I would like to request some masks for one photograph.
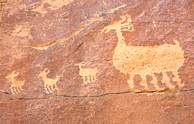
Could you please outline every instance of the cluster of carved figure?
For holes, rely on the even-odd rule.
[[[50,72],[51,71],[47,68],[44,69],[39,73],[38,78],[39,78],[43,81],[44,85],[44,89],[47,94],[49,94],[54,92],[58,89],[57,84],[57,83],[60,79],[62,77],[57,75],[54,79],[48,77],[48,75]],[[85,67],[87,63],[83,62],[82,62],[78,64],[75,64],[75,66],[79,66],[79,74],[81,77],[84,83],[84,85],[86,85],[93,82],[97,80],[96,78],[97,72],[97,68],[91,68]],[[14,94],[18,94],[23,90],[22,86],[23,87],[25,81],[23,80],[19,80],[18,77],[19,76],[19,72],[13,71],[12,73],[6,76],[6,78],[11,84],[11,93]]]
[[[135,88],[134,77],[136,75],[140,75],[142,79],[141,83],[140,83],[144,91],[149,91],[149,87],[147,81],[146,76],[149,75],[153,78],[150,83],[155,87],[155,91],[160,91],[163,89],[159,85],[157,79],[155,75],[157,73],[162,73],[163,77],[162,81],[168,89],[175,89],[177,84],[179,88],[183,87],[181,80],[178,73],[178,69],[183,65],[184,61],[184,52],[180,46],[180,42],[174,39],[174,44],[165,44],[158,46],[137,46],[127,45],[123,36],[122,31],[126,31],[130,32],[134,31],[134,29],[130,15],[121,16],[121,19],[107,26],[102,29],[101,33],[107,33],[112,30],[114,30],[116,34],[118,42],[114,50],[112,61],[113,61],[113,66],[122,73],[129,77],[127,81],[129,86],[129,89],[133,92],[140,91]],[[85,67],[86,63],[82,62],[74,65],[79,67],[79,73],[85,85],[86,85],[97,80],[96,77],[98,71],[97,68],[89,68]],[[47,93],[51,93],[58,89],[56,83],[60,80],[60,76],[56,76],[56,79],[52,79],[48,78],[49,70],[45,69],[39,74],[39,78],[44,82],[44,88]],[[11,91],[14,95],[22,91],[22,86],[24,85],[24,81],[19,81],[15,78],[19,75],[16,71],[7,76],[7,78],[11,83]],[[174,76],[171,80],[167,74],[167,72],[172,72]],[[171,82],[173,81],[178,82],[174,86]]]

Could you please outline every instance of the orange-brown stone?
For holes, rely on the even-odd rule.
[[[69,124],[162,124],[194,124],[194,11],[194,0],[189,0],[185,1],[181,0],[75,0],[0,0],[0,123],[7,124],[32,124],[36,123],[49,124],[58,124],[62,123]]]

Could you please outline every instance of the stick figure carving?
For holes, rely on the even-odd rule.
[[[58,89],[57,84],[57,83],[60,79],[60,76],[56,76],[55,79],[48,78],[47,75],[51,72],[46,68],[41,72],[40,72],[39,76],[42,80],[44,84],[44,88],[47,94],[48,94],[52,93]]]
[[[23,91],[21,90],[25,90],[21,87],[23,86],[25,81],[21,80],[18,80],[17,78],[19,74],[19,72],[13,71],[12,73],[6,76],[6,78],[11,84],[11,88],[10,86],[11,90],[11,93],[14,94],[19,94]]]
[[[113,63],[114,67],[122,73],[129,76],[127,81],[131,91],[135,92],[140,90],[135,89],[135,87],[133,79],[136,74],[140,75],[142,79],[141,84],[144,88],[145,91],[149,90],[149,87],[147,82],[146,75],[148,75],[152,76],[152,80],[151,82],[157,91],[158,91],[162,90],[158,84],[158,81],[155,76],[156,73],[162,73],[163,75],[162,83],[164,83],[169,89],[173,89],[176,87],[170,81],[170,79],[167,74],[167,72],[172,72],[174,76],[174,81],[176,81],[179,88],[184,86],[185,85],[181,83],[181,80],[178,74],[178,69],[183,65],[184,61],[184,52],[180,46],[180,44],[178,40],[173,40],[174,44],[165,44],[158,46],[132,46],[128,45],[125,43],[125,39],[122,33],[122,31],[127,31],[131,32],[135,30],[132,24],[131,16],[129,15],[124,15],[126,16],[122,16],[120,20],[115,22],[112,24],[105,27],[105,28],[101,31],[106,33],[110,31],[110,30],[114,30],[116,33],[118,41],[116,46],[114,50],[113,59]]]
[[[98,71],[97,68],[93,68],[83,67],[87,65],[86,64],[85,62],[80,62],[82,63],[76,64],[74,65],[79,67],[79,74],[83,80],[84,84],[86,85],[97,80],[96,76]]]

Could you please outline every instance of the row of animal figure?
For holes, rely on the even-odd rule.
[[[160,73],[163,75],[162,82],[168,89],[173,90],[177,87],[180,88],[184,86],[180,79],[178,71],[180,67],[184,65],[184,52],[180,45],[180,41],[174,39],[172,44],[166,44],[155,46],[135,46],[126,44],[125,38],[123,35],[123,31],[128,32],[133,32],[135,29],[133,25],[132,20],[130,15],[125,15],[120,17],[120,20],[114,21],[110,24],[104,27],[101,31],[102,34],[107,35],[110,31],[114,31],[116,35],[117,39],[117,43],[112,56],[113,65],[115,69],[122,73],[128,77],[127,83],[131,92],[135,92],[140,91],[135,87],[134,78],[135,75],[140,75],[142,79],[140,83],[144,91],[149,91],[149,88],[146,76],[148,75],[152,77],[151,83],[155,87],[155,91],[161,91],[162,89],[159,84],[159,80],[156,78],[155,74]],[[96,76],[98,72],[97,68],[87,68],[85,63],[74,64],[79,67],[79,74],[86,85],[97,80]],[[57,75],[55,79],[48,78],[49,70],[45,69],[39,74],[39,78],[44,82],[44,88],[47,93],[51,93],[57,89],[56,83],[61,79]],[[19,81],[15,78],[19,75],[16,71],[11,74],[7,78],[11,83],[11,91],[16,94],[21,92],[24,81]],[[173,78],[170,78],[167,73],[170,72],[173,74]],[[172,84],[172,81],[176,82],[176,84]],[[158,25],[154,24],[154,28]]]
[[[44,69],[39,73],[38,78],[42,80],[44,84],[44,89],[47,94],[55,92],[57,89],[58,91],[57,83],[60,79],[62,77],[57,75],[54,79],[48,77],[48,75],[50,72],[51,71],[47,68]],[[76,64],[74,65],[79,67],[79,74],[83,81],[84,85],[86,85],[93,82],[97,80],[96,75],[97,77],[97,68],[90,68],[86,67],[87,62],[80,62],[82,63]],[[19,72],[13,71],[12,73],[6,76],[6,79],[10,82],[11,86],[10,89],[12,94],[18,94],[22,92],[24,90],[23,87],[25,83],[25,81],[23,80],[18,80]]]

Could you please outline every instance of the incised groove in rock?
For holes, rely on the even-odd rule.
[[[148,83],[147,80],[146,76],[148,75],[152,76],[152,81],[149,83],[152,83],[155,88],[156,92],[157,91],[165,90],[159,86],[157,78],[155,76],[156,73],[162,73],[163,75],[162,83],[164,83],[168,88],[172,90],[176,88],[173,84],[172,86],[169,76],[168,77],[167,72],[172,72],[174,76],[172,80],[177,82],[177,84],[179,88],[183,87],[184,84],[181,83],[181,80],[178,74],[178,70],[183,64],[185,59],[184,58],[184,52],[180,46],[180,45],[179,41],[175,40],[174,41],[174,45],[168,44],[164,44],[160,46],[130,46],[125,43],[125,39],[123,35],[122,36],[122,31],[127,31],[132,32],[134,29],[131,18],[129,15],[121,16],[121,20],[117,21],[101,30],[106,33],[111,30],[115,30],[117,36],[117,40],[118,40],[116,48],[114,50],[113,59],[113,63],[114,67],[122,73],[129,76],[128,81],[127,80],[130,90],[133,92],[139,92],[139,90],[135,88],[134,81],[133,79],[136,74],[140,75],[142,79],[141,84],[144,88],[143,90],[148,91],[149,91]]]
[[[122,5],[117,7],[109,10],[105,13],[113,13],[117,11],[122,8],[126,7],[128,5],[124,4]]]
[[[64,42],[60,40],[53,40],[55,41],[50,41],[49,43],[37,46],[31,46],[29,47],[37,50],[46,50],[51,47],[59,43]]]
[[[127,91],[121,91],[119,92],[108,92],[95,95],[66,95],[68,94],[60,95],[54,95],[57,97],[61,97],[76,98],[85,98],[89,99],[87,98],[103,97],[107,96],[118,95],[130,94],[133,92]],[[144,91],[136,92],[136,94],[141,94],[150,95],[150,93],[160,95],[164,94],[164,92],[168,93],[172,93],[167,90],[163,90],[165,91]],[[21,100],[35,100],[40,99],[38,100],[43,99],[49,99],[54,96],[49,96],[51,97],[19,97],[21,98],[14,97],[14,99]],[[194,89],[190,88],[192,89],[180,89],[180,92],[191,92],[191,94],[194,90]],[[9,93],[3,90],[0,90],[0,94],[1,93],[8,95],[9,95]],[[12,98],[11,100],[13,100]]]

